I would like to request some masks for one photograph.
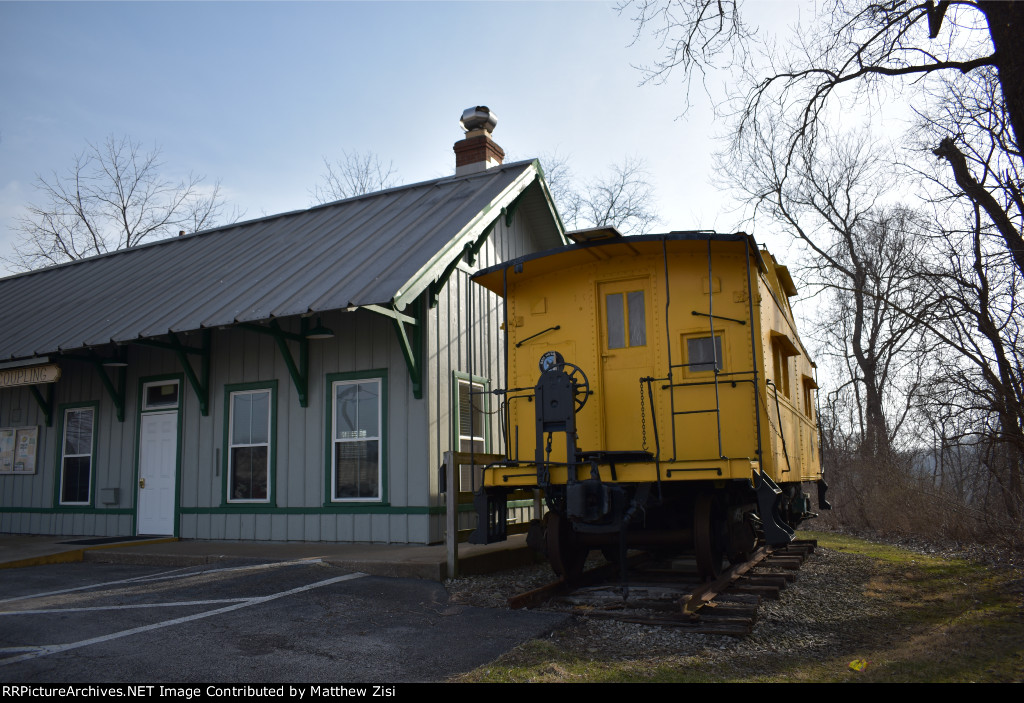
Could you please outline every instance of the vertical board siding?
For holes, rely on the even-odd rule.
[[[501,216],[472,266],[463,261],[440,293],[437,306],[428,315],[428,366],[431,379],[430,393],[435,394],[430,403],[429,439],[431,505],[444,506],[444,497],[440,491],[438,470],[444,452],[456,448],[455,414],[452,395],[455,371],[487,379],[491,390],[505,387],[503,316],[502,298],[470,281],[471,273],[542,249],[542,243],[521,215],[516,215],[509,227]],[[505,449],[498,409],[500,398],[492,395],[489,399],[488,429],[491,452],[500,453]],[[428,520],[431,542],[444,539],[444,518]],[[476,515],[463,513],[459,517],[460,528],[473,526]],[[531,509],[516,512],[529,520]]]

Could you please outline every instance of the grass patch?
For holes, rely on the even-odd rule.
[[[837,564],[857,563],[843,587],[847,589],[845,601],[838,593],[813,595],[846,604],[851,613],[838,614],[835,621],[797,623],[808,645],[774,651],[770,623],[763,623],[748,640],[696,635],[680,636],[678,649],[636,646],[636,655],[608,655],[591,642],[581,645],[585,623],[545,640],[529,642],[492,663],[455,679],[474,682],[660,682],[673,683],[696,682],[1003,682],[1024,680],[1024,582],[1019,571],[993,568],[960,560],[924,554],[835,533],[801,532],[799,537],[818,539],[819,547],[846,555],[835,559]],[[852,672],[848,664],[857,658],[869,661],[864,671]],[[800,614],[799,599],[793,612]]]

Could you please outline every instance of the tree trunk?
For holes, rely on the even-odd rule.
[[[997,69],[1018,152],[1021,153],[1021,138],[1024,133],[1024,51],[1021,47],[1022,39],[1024,35],[1024,2],[1012,2],[1004,0],[979,0],[978,5],[986,17],[992,41],[995,49]]]

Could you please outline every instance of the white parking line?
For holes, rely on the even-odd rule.
[[[251,598],[239,603],[203,613],[186,616],[71,643],[55,645],[42,645],[35,651],[0,660],[0,667],[45,656],[105,642],[129,636],[205,618],[260,604],[288,596],[337,583],[367,576],[368,574],[357,572],[309,584],[266,596]]]
[[[250,599],[244,598],[228,598],[226,599],[219,599],[175,602],[167,603],[152,603],[130,604],[111,606],[80,607],[9,611],[0,611],[0,616],[23,615],[32,615],[62,613],[119,610],[147,608],[174,607],[181,607],[243,602]]]
[[[0,600],[0,605],[11,602],[74,592],[115,585],[130,584],[181,578],[224,572],[267,569],[284,566],[303,565],[322,562],[321,558],[311,558],[298,560],[232,567],[226,567],[181,573],[187,569],[191,569],[195,567],[185,567],[155,574],[87,585],[71,588],[39,593],[29,594]]]

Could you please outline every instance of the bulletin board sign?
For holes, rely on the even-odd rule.
[[[0,428],[0,474],[12,474],[16,475],[35,474],[38,450],[38,426],[12,427]]]

